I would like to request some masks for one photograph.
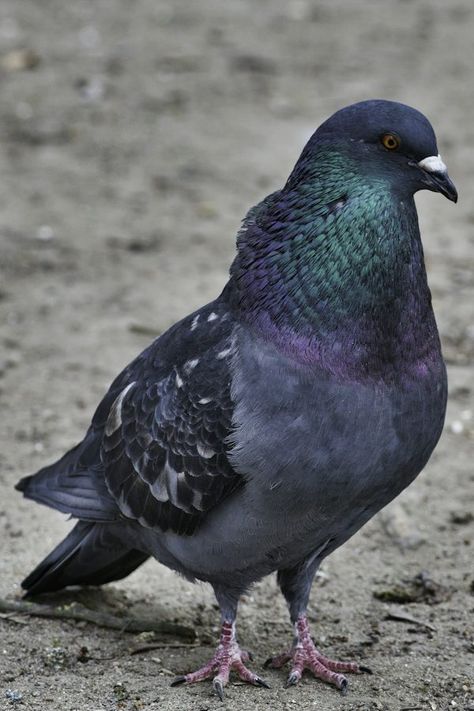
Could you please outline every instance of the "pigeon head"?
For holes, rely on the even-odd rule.
[[[423,369],[436,360],[439,346],[425,270],[414,195],[420,189],[436,190],[455,202],[458,194],[438,153],[435,134],[428,120],[419,111],[398,103],[373,99],[340,110],[319,127],[308,142],[283,188],[264,199],[247,214],[237,239],[238,252],[231,269],[232,300],[242,319],[258,328],[258,332],[300,361],[320,364],[334,373],[373,376],[410,364]]]
[[[375,179],[385,180],[396,193],[414,193],[422,189],[440,192],[450,200],[457,202],[457,191],[438,152],[436,137],[430,122],[422,113],[404,104],[383,100],[370,100],[354,104],[337,111],[318,128],[306,146],[292,176],[293,181],[305,175],[313,162],[332,149],[336,154],[345,155],[351,168],[357,163],[357,171]]]

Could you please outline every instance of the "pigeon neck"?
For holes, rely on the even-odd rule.
[[[427,282],[413,196],[396,197],[381,185],[375,191],[373,186],[360,185],[358,190],[347,192],[333,190],[329,198],[312,214],[312,206],[322,204],[321,195],[286,189],[269,197],[259,206],[251,210],[238,237],[238,254],[231,269],[231,302],[239,319],[255,329],[260,336],[272,342],[288,355],[301,362],[318,366],[344,377],[390,377],[406,370],[416,378],[439,365],[440,346]]]

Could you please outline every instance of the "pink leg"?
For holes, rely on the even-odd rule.
[[[240,678],[248,683],[269,688],[267,683],[247,668],[244,663],[250,659],[249,653],[240,649],[235,637],[235,625],[229,622],[223,622],[221,630],[220,642],[214,655],[208,663],[196,671],[176,678],[171,685],[175,686],[182,683],[190,684],[204,680],[217,673],[213,680],[213,689],[222,701],[224,697],[224,686],[228,683],[231,669],[235,670]]]
[[[337,687],[343,694],[347,692],[348,681],[342,673],[352,673],[371,672],[368,668],[359,665],[355,662],[342,662],[329,659],[320,653],[315,646],[310,634],[309,626],[306,616],[302,615],[297,620],[295,627],[296,639],[292,649],[268,660],[265,665],[280,669],[287,662],[292,660],[292,665],[286,686],[297,684],[301,678],[305,668],[310,670],[318,678]]]

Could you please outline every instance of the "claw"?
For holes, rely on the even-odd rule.
[[[343,678],[340,682],[336,684],[337,687],[340,691],[342,696],[343,696],[347,695],[349,683],[347,679],[343,677]]]
[[[289,660],[292,665],[285,686],[287,688],[298,683],[302,677],[305,669],[313,673],[315,677],[335,686],[340,690],[343,696],[347,693],[349,683],[344,673],[372,673],[368,667],[360,666],[355,662],[342,662],[325,657],[316,647],[310,634],[308,622],[305,615],[300,615],[295,624],[295,641],[291,649],[269,659],[265,662],[264,667],[280,668]]]
[[[359,671],[363,673],[366,673],[372,675],[373,673],[372,669],[366,666],[359,665]]]
[[[268,657],[270,658],[267,658],[263,665],[264,668],[268,668],[271,664],[273,660],[273,657]]]
[[[174,687],[179,685],[185,683],[186,679],[186,677],[185,675],[181,675],[176,677],[175,677],[173,681],[170,684],[171,687]]]
[[[229,680],[230,673],[234,671],[243,682],[269,688],[268,684],[245,666],[245,662],[251,658],[250,653],[245,650],[241,650],[237,642],[233,622],[223,622],[221,632],[220,642],[213,656],[209,662],[199,669],[184,676],[177,676],[170,685],[175,686],[183,683],[191,684],[211,678],[214,692],[222,702],[224,698],[224,689]]]
[[[300,678],[300,675],[296,673],[290,673],[285,684],[285,688],[289,688],[291,686],[295,685],[299,682]]]
[[[213,688],[222,703],[224,700],[224,688],[223,684],[221,680],[217,678],[216,677],[213,681]]]

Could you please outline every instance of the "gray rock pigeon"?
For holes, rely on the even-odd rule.
[[[436,190],[455,202],[458,196],[440,157],[432,127],[420,112],[398,103],[372,99],[344,108],[323,123],[310,139],[284,187],[250,210],[237,237],[237,252],[226,288],[216,300],[185,318],[159,337],[117,377],[97,409],[84,440],[57,462],[20,481],[17,487],[27,497],[77,517],[78,521],[68,536],[22,583],[29,596],[75,584],[98,585],[125,577],[150,556],[190,579],[210,582],[222,612],[222,633],[216,653],[206,666],[175,681],[189,684],[213,676],[213,688],[221,698],[232,669],[247,683],[267,685],[246,666],[250,656],[238,646],[235,625],[239,597],[256,581],[275,571],[296,632],[293,647],[268,661],[274,668],[290,662],[289,684],[297,684],[305,668],[344,691],[348,683],[344,673],[365,670],[356,663],[329,660],[316,649],[309,632],[306,610],[313,577],[320,563],[408,485],[425,466],[441,434],[446,406],[446,377],[424,264],[413,193],[421,189]]]

